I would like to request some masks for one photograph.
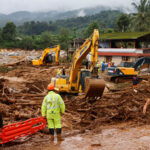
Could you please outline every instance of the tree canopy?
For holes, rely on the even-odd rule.
[[[138,3],[133,2],[132,4],[135,8],[137,12],[138,13],[133,14],[134,30],[137,31],[145,31],[149,30],[150,24],[150,1],[148,0],[140,0],[140,2]]]
[[[94,29],[98,29],[102,33],[124,32],[143,31],[150,31],[150,0],[140,0],[139,4],[135,2],[131,4],[135,7],[136,13],[132,14],[128,14],[115,10],[102,11],[94,15],[81,17],[72,18],[68,19],[58,20],[54,22],[50,21],[49,22],[41,21],[35,21],[25,22],[24,24],[17,27],[13,22],[8,22],[0,31],[0,48],[11,48],[34,49],[43,49],[47,47],[51,47],[55,45],[60,44],[62,49],[67,50],[69,43],[79,37],[84,39],[88,37],[92,34]],[[114,33],[117,34],[119,33]]]
[[[2,31],[2,38],[7,41],[11,41],[15,40],[16,36],[16,25],[12,22],[8,22],[4,27]]]
[[[92,35],[94,29],[98,29],[99,31],[99,25],[97,21],[94,21],[90,24],[89,25],[86,29],[84,35],[85,38],[90,37],[88,36]]]
[[[126,14],[121,14],[117,20],[116,23],[116,27],[117,31],[122,32],[126,32],[128,28],[130,23],[130,19],[128,15]]]

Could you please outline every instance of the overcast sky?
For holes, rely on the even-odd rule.
[[[133,1],[137,1],[138,2],[140,0],[0,0],[0,13],[4,13],[6,14],[17,11],[25,11],[23,10],[32,11],[41,11],[58,10],[69,10],[81,8],[86,7],[96,6],[98,5],[115,6],[115,7],[119,6],[123,6],[129,8],[131,8],[131,4]]]

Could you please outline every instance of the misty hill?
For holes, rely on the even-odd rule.
[[[55,23],[55,25],[59,25],[61,27],[67,28],[72,30],[73,27],[76,27],[78,29],[83,29],[87,27],[91,22],[96,20],[97,22],[98,20],[99,25],[107,28],[114,28],[115,23],[117,19],[122,12],[115,10],[110,10],[106,11],[103,11],[97,14],[89,16],[82,17],[72,18],[65,20],[57,20]]]
[[[75,26],[78,33],[82,32],[85,28],[87,28],[90,23],[96,20],[99,24],[101,29],[104,28],[114,28],[115,23],[117,19],[122,12],[115,10],[109,10],[107,11],[101,11],[100,13],[89,16],[80,17],[72,18],[68,19],[58,20],[54,22],[47,22],[49,23],[43,22],[36,22],[32,21],[30,22],[26,22],[22,25],[18,27],[19,32],[23,34],[30,35],[35,35],[40,34],[45,31],[49,31],[53,33],[58,33],[62,27],[69,29],[71,32]]]
[[[106,10],[110,10],[110,8],[105,6],[96,6],[98,7],[89,8],[77,9],[77,10],[62,12],[55,11],[43,12],[35,12],[21,11],[13,13],[7,15],[3,14],[0,14],[0,27],[3,27],[6,23],[11,21],[15,23],[17,26],[23,24],[24,22],[35,21],[44,21],[48,22],[51,21],[62,20],[66,19],[79,17],[90,16],[101,12],[102,11]]]

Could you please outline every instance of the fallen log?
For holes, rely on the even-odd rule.
[[[78,112],[87,112],[91,110],[91,108],[87,108],[89,109],[77,109]]]
[[[8,64],[4,64],[3,66],[12,66],[19,65],[21,63],[25,62],[25,59],[21,59],[23,60],[20,60],[16,62]]]
[[[16,103],[16,105],[41,105],[43,103]]]

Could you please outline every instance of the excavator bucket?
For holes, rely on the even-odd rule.
[[[85,98],[92,98],[90,97],[97,99],[97,98],[101,98],[103,94],[105,86],[105,84],[104,80],[95,78],[86,78],[85,83]]]

